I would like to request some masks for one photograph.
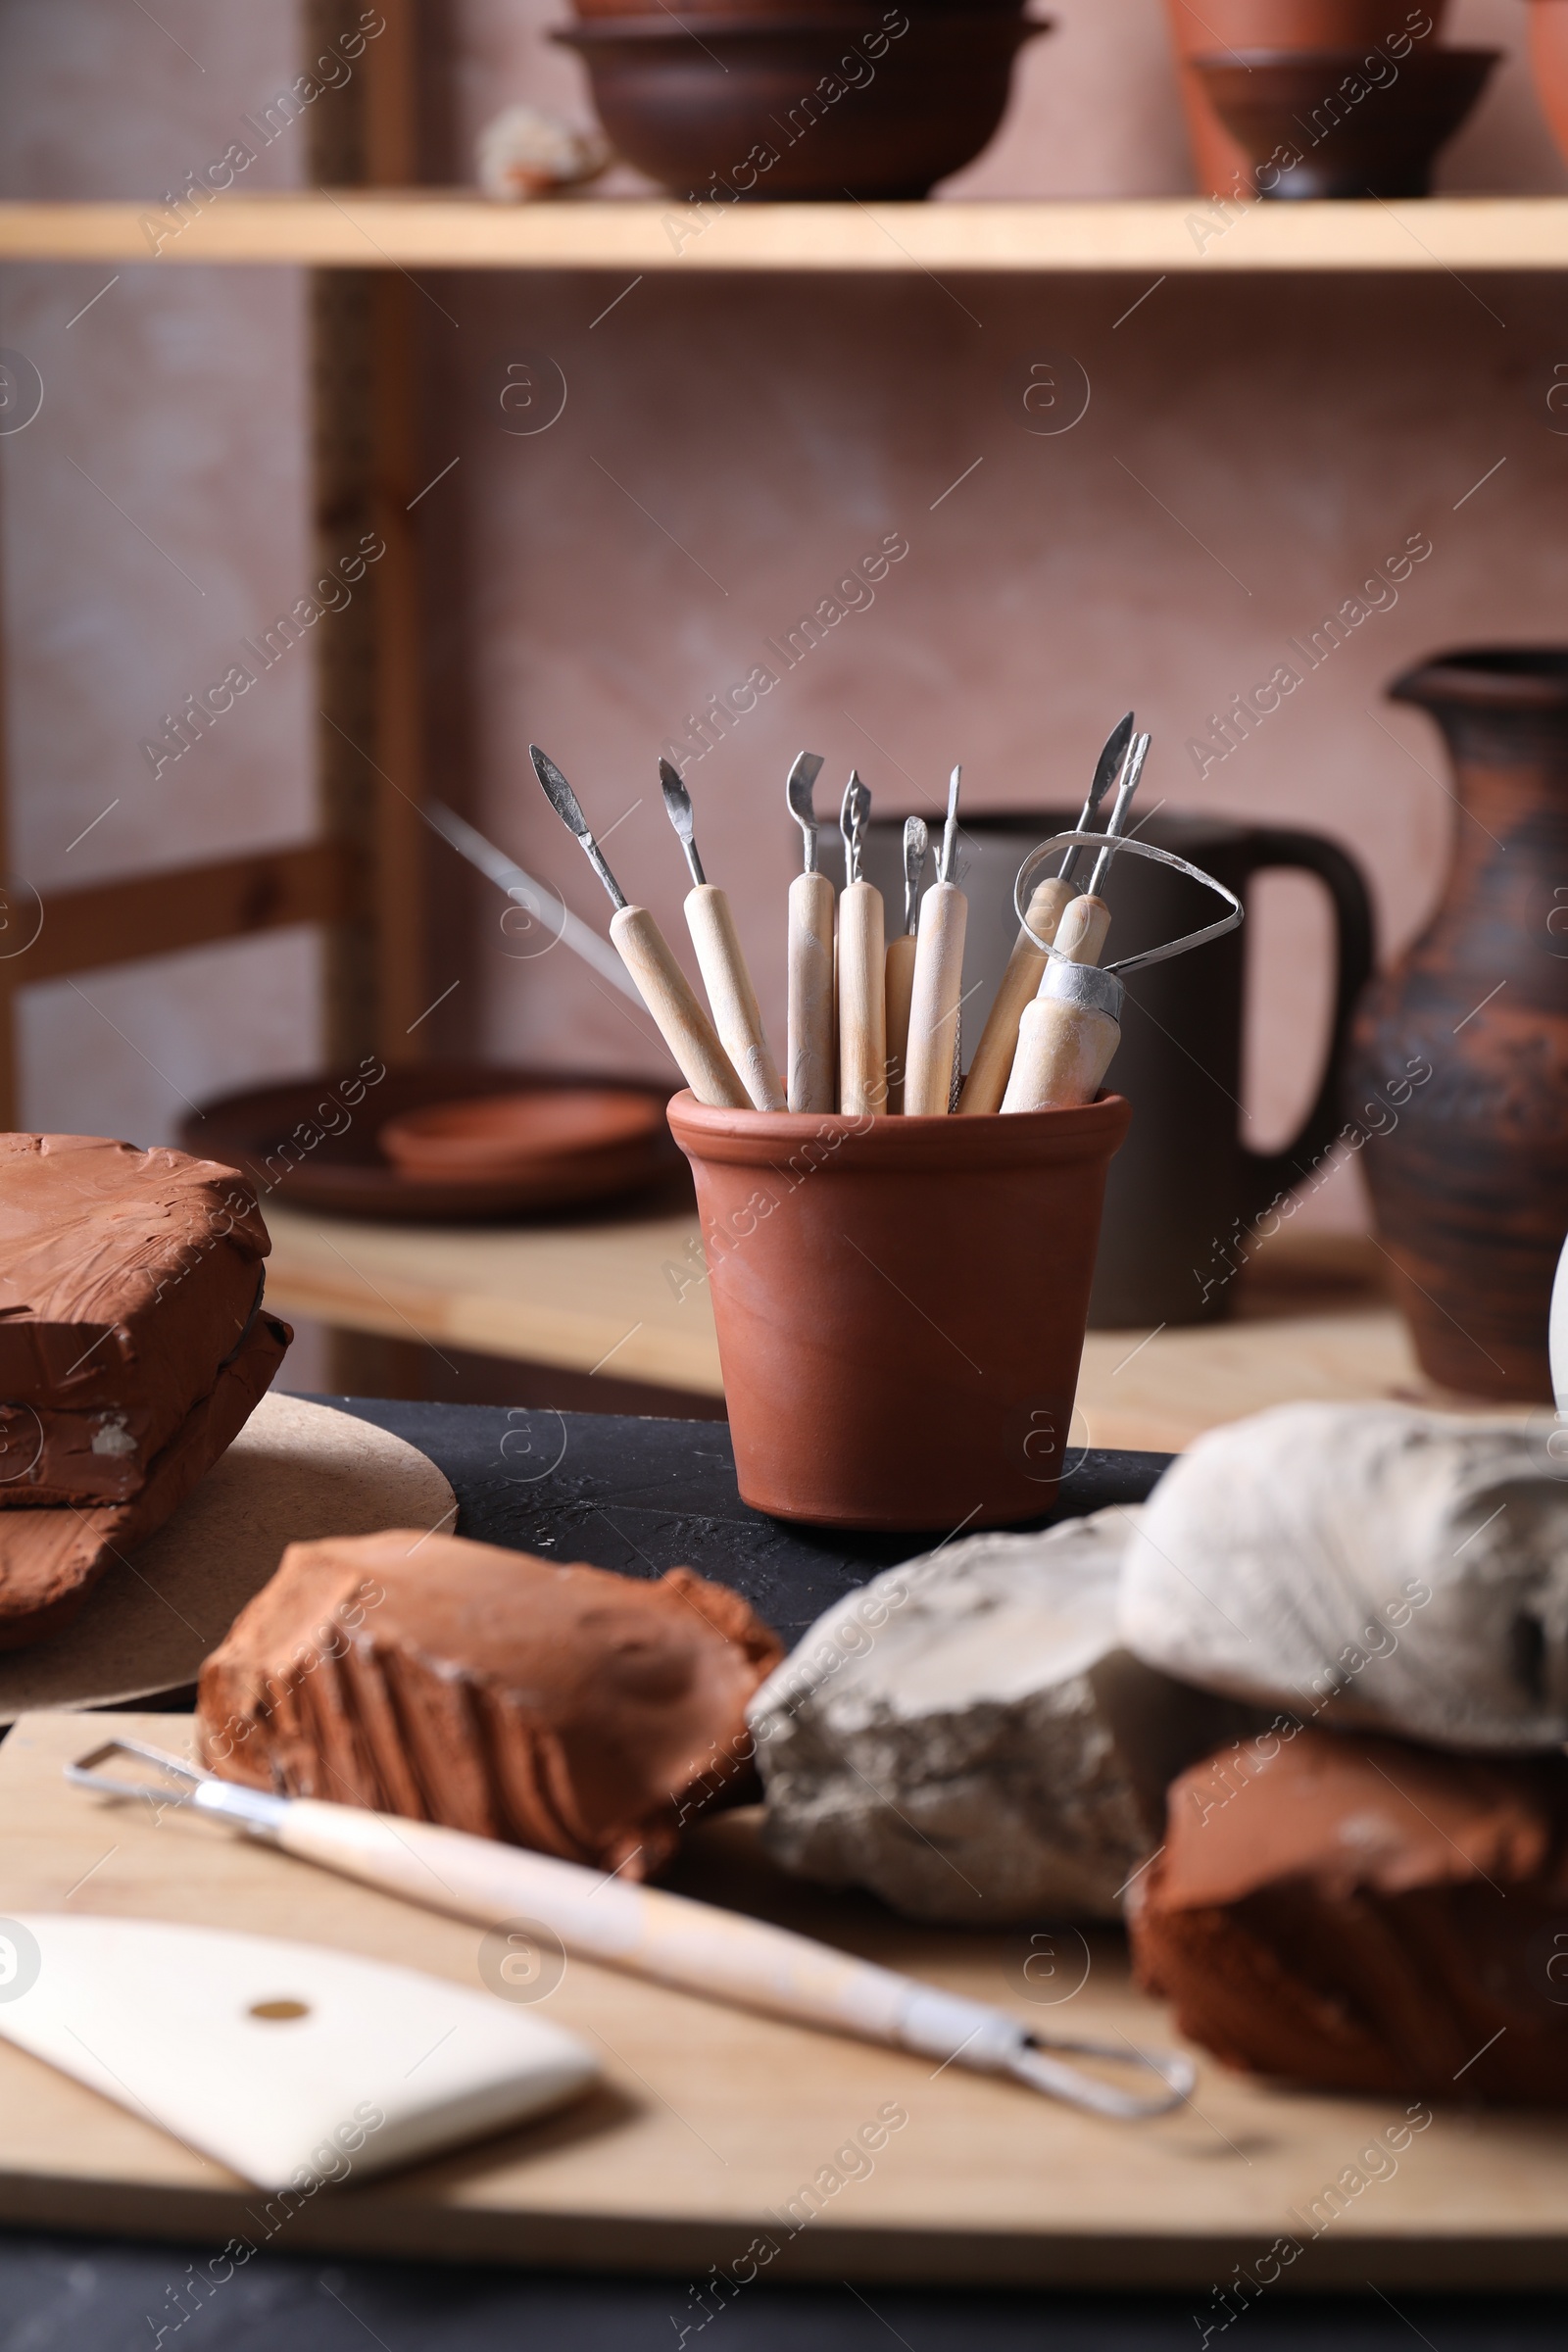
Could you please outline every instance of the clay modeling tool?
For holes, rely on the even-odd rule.
[[[1113,811],[1086,892],[1060,917],[1038,994],[1021,1015],[1018,1045],[1003,1104],[1004,1112],[1092,1102],[1120,1042],[1120,1014],[1124,992],[1114,976],[1097,971],[1110,920],[1110,910],[1100,892],[1126,824],[1152,740],[1145,733],[1134,740],[1122,775]]]
[[[905,894],[903,932],[888,944],[886,955],[887,1110],[894,1113],[902,1111],[916,949],[915,935],[919,906],[919,885],[928,850],[928,828],[922,819],[911,816],[906,820],[903,840]]]
[[[1008,2075],[1038,2090],[1102,2116],[1126,2121],[1166,2112],[1187,2097],[1197,2080],[1191,2063],[1176,2052],[1142,2052],[1126,2042],[1051,2041],[1002,2010],[913,1980],[780,1928],[698,1901],[466,1833],[313,1799],[290,1799],[221,1780],[140,1742],[112,1740],[65,1771],[69,1782],[121,1798],[188,1804],[290,1854],[440,1912],[493,1927],[525,1921],[571,1952],[702,1995],[988,2073]],[[1163,2087],[1157,2096],[1136,2096],[1068,2063],[1067,2054],[1122,2061],[1152,2073]],[[131,1784],[99,1769],[117,1752],[152,1762],[178,1786]]]
[[[813,801],[814,784],[823,762],[819,756],[802,752],[793,762],[786,784],[787,805],[804,836],[804,869],[791,883],[788,904],[788,1109],[797,1112],[830,1112],[834,1109],[835,1042],[834,934],[835,895],[830,879],[818,870],[818,833]]]
[[[297,1941],[172,1923],[89,1915],[23,1914],[0,1923],[0,1957],[7,1962],[0,2035],[268,2190],[368,2176],[505,2128],[580,2095],[600,2073],[596,2056],[578,2037],[492,1996],[406,1967]]]
[[[1079,852],[1075,847],[1065,854],[1057,873],[1048,875],[1037,886],[993,1004],[958,1103],[959,1114],[994,1113],[1001,1108],[1012,1063],[1023,1007],[1037,995],[1048,958],[1044,945],[1055,939],[1059,922],[1075,894],[1071,877]],[[1134,713],[1129,710],[1112,731],[1102,752],[1077,826],[1080,833],[1091,831],[1101,804],[1123,764],[1134,731]]]
[[[530,745],[530,759],[543,789],[567,828],[575,835],[616,908],[609,927],[612,940],[696,1100],[709,1106],[751,1109],[751,1098],[651,912],[628,904],[588,826],[574,793],[562,772],[538,748]]]
[[[1004,1112],[1039,1110],[1094,1102],[1119,1042],[1124,990],[1120,975],[1188,952],[1238,927],[1244,910],[1237,895],[1210,875],[1169,852],[1125,837],[1126,820],[1150,746],[1146,734],[1133,745],[1109,827],[1102,837],[1082,830],[1058,836],[1026,858],[1015,885],[1014,905],[1026,921],[1030,887],[1039,868],[1064,842],[1100,849],[1087,895],[1071,906],[1047,949],[1047,969],[1037,996],[1023,1011],[1015,1059],[1002,1107]],[[1211,890],[1227,903],[1228,914],[1208,926],[1101,969],[1098,964],[1109,924],[1109,910],[1100,893],[1111,861],[1118,855],[1139,857],[1169,865]]]
[[[958,1044],[958,1017],[968,899],[953,878],[956,850],[958,802],[962,769],[955,765],[950,781],[949,800],[937,879],[921,901],[910,1006],[904,1107],[907,1115],[945,1115],[950,1111]]]
[[[432,800],[422,804],[421,814],[455,851],[506,895],[528,920],[539,925],[539,940],[522,953],[541,954],[552,944],[564,944],[632,1001],[642,1003],[639,990],[616,953],[607,941],[483,835],[441,802]]]
[[[707,882],[695,839],[695,816],[689,793],[671,762],[660,760],[660,778],[666,811],[684,852],[694,884],[685,901],[685,913],[717,1034],[756,1109],[775,1112],[786,1107],[785,1093],[763,1030],[761,1017],[727,894]]]
[[[884,907],[881,894],[859,874],[864,835],[870,812],[871,795],[854,770],[841,806],[840,828],[845,842],[847,885],[839,904],[837,973],[839,1054],[839,1110],[857,1117],[885,1111],[887,1099]]]

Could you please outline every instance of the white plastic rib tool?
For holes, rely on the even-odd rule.
[[[1135,2120],[1167,2112],[1189,2096],[1197,2077],[1181,2053],[1141,2051],[1126,2042],[1048,2041],[1003,2010],[941,1989],[740,1914],[467,1834],[315,1800],[291,1800],[227,1783],[140,1742],[112,1740],[65,1771],[68,1781],[116,1797],[182,1801],[304,1859],[429,1908],[489,1926],[524,1917],[557,1935],[565,1949],[701,1996],[908,2050],[984,2073],[1008,2075],[1036,2089],[1108,2119]],[[1088,2056],[1151,2072],[1162,2086],[1159,2096],[1136,2096],[1066,2062]],[[120,1780],[99,1769],[117,1752],[150,1761],[177,1784],[177,1790]]]
[[[764,1033],[761,1015],[727,894],[707,881],[695,839],[695,815],[689,793],[671,762],[660,760],[660,779],[666,811],[685,855],[694,885],[685,902],[685,913],[717,1034],[756,1109],[776,1112],[786,1107],[785,1093]]]
[[[82,1915],[24,1914],[0,1922],[7,1979],[0,1996],[0,2035],[269,2191],[364,2177],[516,2124],[581,2094],[599,2075],[598,2060],[578,2037],[491,1995],[409,1968],[298,1941],[172,1923]]]
[[[836,1040],[835,941],[835,893],[830,879],[818,870],[818,831],[813,803],[814,784],[823,762],[818,755],[802,752],[793,762],[786,783],[786,805],[804,834],[804,867],[791,883],[788,899],[788,989],[787,1098],[792,1112],[831,1112],[835,1105]]]
[[[1057,873],[1045,876],[1036,886],[987,1020],[957,1106],[961,1115],[996,1113],[1002,1106],[1015,1052],[1023,1009],[1039,991],[1048,958],[1047,950],[1075,895],[1072,873],[1079,853],[1076,846],[1066,851]],[[1130,710],[1113,728],[1101,753],[1077,826],[1080,835],[1088,834],[1101,804],[1122,766],[1134,732],[1134,713]]]
[[[530,759],[541,786],[562,819],[578,840],[616,909],[610,926],[612,940],[696,1100],[710,1107],[750,1109],[752,1100],[651,912],[628,904],[592,834],[570,785],[560,770],[537,746],[530,746]]]
[[[958,1024],[967,907],[966,896],[954,880],[961,766],[953,767],[938,876],[921,901],[909,1015],[904,1107],[907,1115],[946,1115],[950,1109],[958,1050]]]

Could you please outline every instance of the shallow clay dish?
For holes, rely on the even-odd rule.
[[[1416,51],[1397,65],[1397,79],[1371,84],[1361,50],[1327,50],[1295,54],[1259,50],[1197,59],[1195,65],[1216,113],[1244,147],[1256,174],[1284,151],[1301,159],[1287,170],[1274,167],[1271,185],[1254,176],[1259,195],[1276,200],[1419,197],[1429,194],[1433,160],[1475,105],[1501,52],[1456,48]]]
[[[910,9],[897,38],[878,28],[883,21],[817,7],[703,15],[700,42],[665,11],[624,16],[598,15],[553,32],[551,38],[574,49],[587,70],[596,113],[616,153],[673,193],[716,201],[915,200],[972,160],[990,142],[1007,106],[1013,58],[1025,42],[1053,27],[1002,7]]]
[[[662,1109],[655,1100],[607,1089],[565,1089],[514,1092],[460,1100],[402,1114],[383,1123],[378,1138],[382,1152],[404,1177],[443,1181],[522,1179],[550,1173],[553,1162],[615,1152],[663,1128]]]
[[[239,1093],[209,1103],[181,1126],[184,1147],[239,1167],[253,1179],[264,1217],[273,1204],[409,1222],[501,1218],[585,1204],[666,1182],[684,1166],[662,1123],[668,1087],[638,1080],[470,1064],[391,1069],[372,1082],[358,1074],[348,1083],[327,1075]],[[496,1098],[580,1101],[585,1092],[602,1101],[627,1103],[627,1131],[585,1152],[558,1151],[533,1158],[521,1172],[406,1173],[384,1152],[379,1136],[385,1125],[447,1103]]]

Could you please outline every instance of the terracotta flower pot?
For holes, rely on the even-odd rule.
[[[1425,1372],[1450,1390],[1525,1404],[1553,1398],[1547,1356],[1548,1306],[1556,1261],[1568,1229],[1568,648],[1472,650],[1445,656],[1399,678],[1391,696],[1428,710],[1445,734],[1460,805],[1451,869],[1436,916],[1394,968],[1371,986],[1358,1016],[1352,1067],[1357,1092],[1346,1103],[1357,1116],[1375,1095],[1392,1105],[1392,1118],[1369,1110],[1361,1124],[1384,1127],[1361,1151],[1381,1239],[1395,1265],[1398,1297]]]
[[[1429,193],[1433,161],[1475,104],[1501,52],[1453,48],[1411,53],[1399,66],[1380,60],[1381,80],[1372,81],[1361,70],[1365,53],[1355,49],[1289,54],[1259,51],[1200,59],[1194,63],[1219,118],[1238,139],[1249,159],[1248,184],[1264,197],[1281,200],[1422,197]]]
[[[1280,52],[1350,48],[1371,50],[1395,32],[1413,31],[1412,17],[1430,19],[1431,30],[1420,36],[1423,46],[1436,46],[1442,37],[1449,0],[1427,0],[1422,8],[1411,8],[1405,0],[1165,0],[1178,65],[1181,96],[1200,187],[1206,192],[1234,196],[1250,188],[1250,169],[1246,150],[1219,119],[1192,62],[1200,56],[1262,49]]]
[[[887,10],[867,20],[815,6],[704,16],[700,40],[664,12],[634,16],[596,15],[550,36],[576,51],[587,70],[596,113],[615,152],[674,193],[715,201],[915,199],[972,160],[993,137],[1007,104],[1013,58],[1024,43],[1052,26],[1001,7]]]
[[[1529,47],[1537,94],[1560,153],[1568,162],[1568,0],[1529,0]]]
[[[1035,1519],[1054,1501],[1070,1428],[1107,1165],[1130,1124],[1130,1106],[1115,1095],[1084,1107],[979,1119],[776,1114],[710,1109],[682,1091],[669,1104],[669,1124],[695,1177],[741,1494],[755,1509],[825,1526],[945,1531]]]

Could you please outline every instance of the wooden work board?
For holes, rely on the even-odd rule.
[[[1167,2118],[1133,2126],[1098,2121],[1004,2081],[724,2008],[573,1958],[539,2013],[584,2035],[604,2059],[605,2086],[553,2118],[429,2165],[323,2190],[268,2229],[264,2197],[133,2114],[0,2041],[0,2222],[220,2244],[668,2274],[676,2325],[695,2328],[757,2277],[1190,2291],[1202,2326],[1237,2314],[1234,2265],[1262,2279],[1248,2295],[1337,2288],[1519,2288],[1568,2284],[1568,2119],[1441,2107],[1405,2140],[1403,2102],[1281,2094],[1230,2074],[1203,2056],[1193,2101]],[[188,1718],[58,1713],[25,1717],[0,1749],[0,1915],[55,1909],[178,1921],[320,1941],[479,1986],[482,1932],[319,1872],[185,1813],[112,1802],[65,1784],[60,1768],[116,1730],[174,1749],[188,1742]],[[1071,1928],[987,1936],[901,1923],[872,1902],[788,1882],[758,1853],[753,1815],[731,1815],[693,1836],[677,1882],[685,1890],[768,1916],[1028,2017],[1045,2033],[1168,2044],[1167,2013],[1133,1990],[1119,1935]],[[1267,2252],[1282,2237],[1300,2247],[1284,2262]]]

